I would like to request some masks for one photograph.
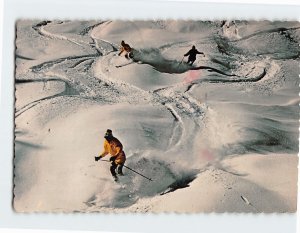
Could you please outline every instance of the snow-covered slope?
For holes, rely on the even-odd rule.
[[[249,212],[292,212],[296,210],[296,188],[298,140],[298,89],[300,24],[296,22],[242,21],[221,22],[185,21],[40,21],[26,20],[17,22],[16,57],[16,90],[14,207],[19,212],[46,211],[84,211],[145,212],[149,211],[208,212],[214,211]],[[109,127],[122,143],[127,157],[126,165],[152,179],[148,180],[124,168],[125,175],[118,184],[112,181],[108,162],[95,162],[93,158],[103,150],[103,134]],[[199,55],[193,66],[188,66],[182,58],[193,44],[206,55]],[[132,61],[117,55],[120,40],[124,40],[134,48]]]

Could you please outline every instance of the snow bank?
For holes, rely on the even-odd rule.
[[[296,211],[296,207],[297,191],[294,183],[297,178],[297,170],[294,164],[298,161],[296,156],[286,155],[251,155],[226,159],[220,167],[211,167],[199,174],[196,180],[193,181],[188,189],[180,189],[176,191],[162,196],[158,196],[152,199],[145,199],[132,206],[129,211],[138,212],[147,212],[149,211],[158,213],[163,212],[185,212],[192,213],[196,212],[200,209],[204,212],[215,212],[219,213],[230,212],[241,212],[245,213],[250,212],[258,213],[263,212],[267,213],[274,212],[292,212]],[[287,192],[287,190],[292,190],[292,192]]]

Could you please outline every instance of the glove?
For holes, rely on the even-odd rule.
[[[97,161],[101,159],[103,157],[99,156],[100,157],[95,156],[95,161]]]
[[[112,157],[110,159],[111,162],[114,162],[116,158],[116,156]]]

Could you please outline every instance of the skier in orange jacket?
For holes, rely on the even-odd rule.
[[[123,53],[125,53],[125,56],[128,60],[131,55],[132,48],[122,40],[120,49],[120,53],[117,55],[119,56]]]
[[[104,137],[105,138],[104,145],[104,150],[100,155],[95,157],[95,161],[97,161],[109,154],[111,155],[110,162],[111,160],[111,165],[110,169],[111,173],[114,178],[115,181],[119,181],[116,173],[116,169],[117,169],[117,173],[122,176],[123,174],[122,170],[125,162],[126,160],[126,156],[123,150],[123,146],[119,140],[113,136],[112,131],[113,130],[107,129],[106,133]]]

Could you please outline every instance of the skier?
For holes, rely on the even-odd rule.
[[[132,48],[122,40],[120,49],[120,53],[117,55],[120,56],[124,51],[125,53],[125,57],[128,59],[132,56],[131,51],[132,53]]]
[[[115,181],[119,181],[116,172],[116,168],[117,170],[118,175],[122,176],[124,175],[122,171],[126,158],[125,154],[123,150],[123,147],[121,143],[118,139],[113,136],[112,131],[113,130],[108,129],[107,130],[104,137],[105,138],[104,145],[104,150],[100,155],[95,157],[95,161],[98,161],[108,154],[112,155],[110,159],[111,163],[110,171]]]
[[[205,56],[203,52],[199,52],[195,47],[193,44],[191,51],[190,49],[186,54],[183,55],[185,56],[189,56],[188,59],[187,64],[191,63],[189,64],[192,65],[196,59],[196,55],[199,54],[203,54]]]

